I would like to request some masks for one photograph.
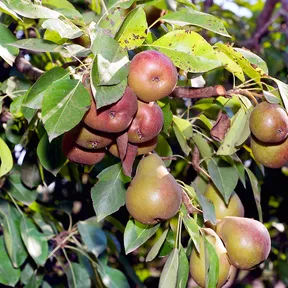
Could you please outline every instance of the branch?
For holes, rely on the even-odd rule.
[[[171,95],[172,97],[181,98],[188,98],[192,99],[197,98],[208,98],[220,96],[225,96],[226,94],[226,90],[223,86],[219,85],[215,85],[217,86],[212,86],[200,88],[184,87],[177,86],[174,90]]]
[[[277,12],[273,18],[272,15],[276,5],[280,0],[267,0],[261,13],[260,13],[256,22],[256,27],[250,39],[242,43],[242,46],[246,47],[252,50],[256,48],[258,51],[259,47],[259,43],[261,39],[268,30],[269,26],[281,15],[280,11]]]
[[[25,59],[23,55],[20,54],[16,57],[15,62],[15,66],[17,70],[27,76],[30,80],[34,80],[35,82],[43,73],[44,75],[44,71],[33,66],[32,65],[30,62]]]

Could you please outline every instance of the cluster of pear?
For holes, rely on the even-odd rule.
[[[107,150],[116,157],[125,156],[126,150],[121,152],[117,143],[117,138],[125,133],[129,137],[127,141],[137,147],[137,155],[146,154],[153,150],[157,144],[157,138],[162,128],[164,120],[163,113],[159,105],[155,101],[167,96],[174,90],[178,78],[177,69],[169,58],[160,52],[152,50],[148,50],[139,53],[132,59],[129,70],[128,80],[128,84],[122,97],[115,103],[97,109],[97,104],[93,96],[90,83],[87,83],[86,78],[83,82],[91,97],[91,106],[79,124],[71,130],[65,133],[62,142],[62,149],[67,158],[73,162],[89,165],[93,165],[101,161],[106,154]]]
[[[211,228],[202,228],[201,230],[203,237],[200,238],[199,252],[194,247],[190,257],[190,271],[192,279],[201,287],[206,287],[205,251],[204,238],[214,247],[219,260],[219,267],[217,288],[223,286],[229,279],[235,271],[235,269],[247,270],[251,270],[267,259],[271,249],[271,241],[269,233],[265,226],[260,222],[256,220],[244,217],[244,207],[238,196],[234,191],[226,205],[221,195],[217,189],[213,184],[208,184],[204,195],[213,202],[215,208],[215,212],[217,220],[217,224]]]
[[[251,113],[250,120],[250,128],[252,133],[251,144],[251,149],[256,161],[267,167],[274,168],[279,168],[285,165],[288,161],[288,116],[285,110],[279,105],[266,102],[262,102],[257,104]]]

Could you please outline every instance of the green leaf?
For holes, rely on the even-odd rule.
[[[241,66],[234,61],[227,55],[224,52],[216,50],[217,55],[219,60],[221,61],[224,66],[225,69],[235,75],[241,82],[245,82],[245,76],[241,67]]]
[[[27,261],[25,264],[24,269],[22,266],[20,281],[24,284],[26,285],[33,276],[34,272],[34,269],[31,263]]]
[[[120,9],[115,9],[100,21],[99,26],[100,27],[104,29],[113,37],[114,37],[123,21],[122,13]]]
[[[21,179],[25,186],[26,186],[30,189],[37,188],[37,186],[41,184],[42,182],[38,165],[37,156],[31,151],[27,151],[25,157],[21,166]]]
[[[159,238],[150,250],[146,257],[146,262],[152,261],[157,255],[159,252],[165,240],[168,233],[169,229],[166,229]]]
[[[190,153],[191,149],[187,143],[187,140],[191,138],[193,134],[193,131],[192,126],[190,122],[184,119],[180,118],[176,116],[173,116],[173,129],[178,142],[181,147],[181,148],[186,155],[187,155]]]
[[[35,4],[32,2],[28,0],[3,0],[4,3],[11,9],[18,14],[25,17],[34,19],[43,18],[58,18],[61,14],[56,11],[54,11],[41,5]]]
[[[29,280],[27,284],[26,283],[25,288],[37,288],[41,285],[43,280],[44,274],[42,271],[40,272],[36,270],[35,270],[32,276]]]
[[[50,238],[56,234],[53,229],[51,225],[51,223],[48,219],[47,221],[47,216],[45,219],[45,216],[37,212],[36,211],[33,215],[33,220],[34,220],[36,224],[47,238]]]
[[[39,78],[31,88],[28,93],[24,101],[23,102],[23,106],[29,107],[30,108],[39,109],[42,107],[42,103],[45,91],[51,84],[54,85],[57,80],[65,79],[69,79],[69,74],[67,71],[60,67],[55,67],[48,71]]]
[[[95,217],[83,221],[79,221],[77,225],[78,229],[84,243],[87,247],[89,251],[90,251],[97,257],[103,252],[106,250],[107,243],[107,239],[105,234],[103,230],[98,227],[98,223]]]
[[[115,38],[124,49],[130,50],[134,49],[140,46],[144,41],[147,35],[146,32],[148,25],[146,19],[146,15],[144,10],[142,7],[138,7],[128,13],[121,26],[117,32],[115,36]]]
[[[154,226],[149,225],[145,225],[137,221],[129,220],[126,226],[124,234],[124,241],[125,253],[128,254],[136,249],[144,243],[151,237],[153,236],[160,226],[160,223]]]
[[[66,272],[67,277],[68,281],[68,287],[71,288],[90,288],[91,286],[91,281],[89,277],[89,275],[87,271],[83,266],[78,263],[71,263],[69,266],[69,267]]]
[[[1,90],[6,94],[12,99],[22,96],[26,93],[31,86],[31,84],[27,80],[19,78],[20,77],[11,76],[13,77],[10,77],[2,83]]]
[[[279,80],[275,78],[272,78],[276,83],[278,85],[279,91],[285,107],[287,112],[288,110],[288,85]]]
[[[20,269],[16,268],[13,267],[11,262],[7,254],[5,249],[3,236],[0,236],[0,252],[1,250],[0,257],[0,283],[6,285],[14,287],[19,280],[20,278]]]
[[[27,257],[28,255],[20,234],[20,223],[21,217],[17,209],[12,206],[9,202],[2,200],[0,202],[0,213],[3,231],[5,244],[7,252],[14,267],[17,268],[21,266]]]
[[[169,57],[177,67],[186,71],[194,73],[201,73],[209,71],[223,65],[218,59],[217,55],[210,44],[201,36],[195,32],[183,30],[176,30],[167,33],[163,36],[151,44],[149,44],[149,47],[155,48]]]
[[[1,57],[11,66],[12,66],[15,60],[15,56],[17,56],[19,52],[19,49],[10,46],[6,46],[5,44],[10,43],[16,41],[16,38],[10,30],[5,26],[1,24],[0,25],[0,36],[1,34],[0,43],[0,57]],[[0,6],[1,8],[1,4],[0,2]]]
[[[226,29],[222,21],[214,16],[209,14],[204,13],[199,11],[186,8],[187,9],[182,9],[179,11],[169,13],[161,17],[161,20],[165,20],[164,21],[173,25],[176,25],[181,27],[189,25],[200,27],[218,34],[223,35],[221,36],[231,37],[226,30]]]
[[[194,135],[193,133],[192,139],[195,144],[199,150],[200,154],[201,154],[202,158],[207,158],[207,159],[212,157],[211,145],[209,145],[205,139],[200,134],[196,133]]]
[[[28,189],[22,184],[21,176],[22,175],[18,173],[14,173],[10,175],[9,176],[6,183],[5,184],[5,189],[15,198],[19,201],[28,205],[29,204],[33,202],[37,197],[37,191]]]
[[[35,225],[32,220],[23,216],[20,223],[21,235],[23,241],[29,254],[34,260],[38,265],[44,266],[48,256],[48,243],[43,234],[38,231]]]
[[[12,16],[16,21],[16,19],[21,20],[21,19],[12,9],[8,8],[9,7],[5,4],[4,3],[2,0],[0,3],[0,11],[6,14]]]
[[[33,51],[38,52],[61,52],[65,51],[62,47],[50,41],[45,40],[37,38],[31,38],[29,39],[25,39],[19,40],[9,44],[9,46],[11,46],[19,48]]]
[[[0,170],[0,177],[1,177],[9,172],[13,167],[13,160],[12,155],[10,149],[0,136],[0,157],[1,161]]]
[[[126,195],[125,183],[129,182],[129,178],[123,174],[122,169],[121,162],[107,168],[100,173],[97,177],[99,180],[94,186],[91,190],[91,195],[95,212],[97,217],[97,222],[103,219],[107,216],[115,212],[122,206],[125,204],[125,193]]]
[[[174,288],[176,287],[177,279],[177,275],[179,263],[179,250],[176,248],[174,248],[167,259],[166,263],[165,264],[160,277],[159,288]]]
[[[173,152],[169,144],[165,138],[160,134],[158,136],[158,142],[156,148],[154,149],[157,154],[162,157],[171,157],[173,154]],[[166,167],[169,167],[172,161],[173,160],[164,160],[164,163]]]
[[[85,113],[89,109],[90,103],[90,95],[81,82],[77,80],[68,79],[66,80],[61,80],[57,81],[52,85],[48,87],[44,94],[42,112],[43,122],[49,137],[49,141],[51,141],[58,136],[70,130],[78,124],[82,119]]]
[[[64,17],[61,17],[57,19],[50,19],[46,20],[42,23],[42,27],[51,31],[57,31],[62,38],[73,39],[80,37],[83,33],[83,31],[81,30],[74,24],[71,21]]]
[[[223,44],[221,43],[216,43],[216,45],[215,45],[218,50],[223,52],[228,56],[235,62],[239,64],[245,74],[252,79],[258,84],[262,87],[261,81],[261,77],[265,74],[262,69],[257,67],[253,67],[249,61],[238,51],[235,50],[232,46]]]
[[[189,276],[189,262],[187,258],[186,254],[183,247],[181,245],[179,252],[179,264],[177,274],[177,283],[175,287],[180,288],[186,288]]]
[[[37,147],[37,154],[39,158],[41,164],[46,170],[50,172],[51,172],[55,177],[67,160],[61,148],[62,138],[61,136],[54,139],[50,142],[49,141],[47,133],[45,133],[42,137]]]
[[[212,244],[203,236],[204,243],[205,249],[205,273],[206,278],[205,281],[205,287],[210,288],[218,287],[217,286],[219,271],[219,259],[215,250]]]
[[[162,105],[164,106],[160,105],[160,106],[162,110],[164,118],[164,122],[162,130],[165,134],[169,135],[169,131],[172,125],[173,118],[173,114],[171,110],[169,98],[165,98],[167,99],[166,103],[162,100],[160,104],[164,104]]]
[[[233,48],[238,52],[242,54],[250,63],[257,66],[261,69],[262,69],[264,73],[268,74],[269,73],[267,65],[265,61],[257,55],[253,53],[249,50],[244,48],[235,48],[237,47]]]
[[[238,181],[238,174],[236,170],[226,162],[219,158],[214,157],[209,161],[208,166],[208,170],[209,174],[211,177],[213,182],[218,189],[222,195],[224,199],[226,204],[228,204],[230,197],[236,186]]]
[[[127,9],[130,8],[135,1],[136,0],[109,0],[108,3],[108,8],[110,8],[115,7],[113,8],[119,7],[123,9]]]
[[[130,288],[129,284],[125,276],[122,272],[118,270],[105,265],[100,267],[99,272],[101,276],[102,280],[104,284],[107,288]]]
[[[198,251],[199,251],[200,243],[200,238],[199,227],[197,223],[193,218],[188,215],[187,215],[183,217],[183,221],[185,228],[193,241],[194,244],[197,250]]]
[[[159,252],[158,256],[160,257],[164,257],[171,253],[171,252],[175,246],[175,244],[176,234],[172,231],[174,230],[170,229],[164,242]]]
[[[245,109],[241,107],[238,111],[233,117],[231,121],[231,125],[221,145],[218,149],[217,154],[220,155],[231,155],[236,152],[239,148],[238,147],[249,137],[250,133],[249,124],[250,110]]]
[[[259,221],[262,222],[263,222],[263,217],[261,203],[261,193],[260,186],[258,180],[251,170],[249,168],[245,167],[245,169],[247,173],[248,177],[250,181],[253,193],[256,204],[257,209],[258,213]]]

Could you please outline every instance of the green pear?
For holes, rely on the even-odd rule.
[[[217,288],[221,287],[225,284],[229,277],[230,273],[231,266],[228,259],[226,250],[221,240],[217,234],[210,228],[202,228],[201,230],[203,231],[206,238],[209,242],[214,248],[217,254],[219,261],[219,270]],[[205,248],[204,241],[202,237],[200,237],[200,248],[198,253],[195,247],[192,251],[190,258],[190,271],[192,279],[201,287],[206,287],[205,284],[206,271],[205,268]]]
[[[126,197],[126,207],[130,214],[138,221],[144,224],[148,224],[152,225],[171,218],[176,214],[179,209],[182,199],[182,190],[173,176],[169,173],[162,160],[157,154],[151,154],[141,159],[138,165],[136,173],[127,190]]]
[[[228,256],[231,264],[237,268],[245,270],[250,270],[267,259],[271,249],[271,242],[268,230],[266,228],[262,223],[256,220],[242,217],[227,216],[220,221],[216,226],[216,232],[222,240],[227,250]]]
[[[204,196],[213,202],[215,209],[216,218],[220,220],[224,218],[226,216],[236,216],[243,217],[244,215],[244,208],[242,203],[240,199],[237,194],[233,192],[229,200],[228,204],[226,204],[222,196],[216,187],[212,184],[208,184],[204,193]]]

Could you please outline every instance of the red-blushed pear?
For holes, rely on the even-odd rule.
[[[256,105],[254,109],[252,110],[249,121],[251,131],[256,138],[261,141],[267,143],[278,143],[284,140],[288,135],[288,117],[287,113],[281,106],[277,104],[273,104],[266,102],[262,102]]]
[[[210,228],[202,228],[201,230],[204,234],[207,240],[214,248],[218,257],[219,261],[219,269],[217,287],[218,288],[222,287],[226,282],[230,276],[231,266],[228,259],[226,250],[221,240],[214,230]],[[206,287],[206,280],[205,257],[205,246],[204,241],[202,237],[200,237],[200,248],[198,253],[195,247],[192,251],[190,258],[190,271],[192,279],[201,287]]]
[[[151,154],[141,159],[138,165],[135,176],[132,180],[126,192],[126,206],[129,213],[138,221],[142,223],[151,225],[170,219],[178,212],[182,199],[182,189],[176,181],[174,177],[170,174],[161,158],[156,154]]]
[[[265,143],[258,140],[254,137],[252,135],[251,140],[251,149],[253,154],[256,161],[265,166],[271,168],[280,168],[285,165],[288,161],[288,138],[287,138],[283,141],[279,143]]]
[[[217,223],[216,228],[216,232],[222,240],[225,246],[231,264],[235,267],[244,270],[251,270],[267,259],[271,249],[271,241],[269,233],[265,226],[260,222],[253,219],[241,217],[227,216]]]
[[[138,148],[137,155],[142,155],[147,154],[152,151],[154,150],[157,145],[158,141],[158,136],[157,136],[152,139],[146,142],[135,144],[137,147]],[[110,145],[108,149],[109,152],[116,157],[120,158],[120,157],[117,145],[118,144],[114,143]]]
[[[83,121],[85,124],[93,129],[105,132],[116,133],[121,132],[128,128],[133,118],[137,111],[138,105],[137,98],[134,92],[127,86],[125,91],[121,99],[115,103],[101,108],[97,109],[95,100],[93,96],[91,96],[91,107],[85,115]]]
[[[155,102],[146,103],[138,100],[138,110],[128,130],[128,141],[132,143],[141,143],[146,142],[152,139],[157,136],[160,132],[162,128],[164,122],[164,118],[163,113],[159,105]]]
[[[175,87],[177,83],[178,77],[177,70],[172,61],[165,55],[157,51],[153,50],[146,50],[148,51],[143,51],[134,56],[131,62],[130,67],[128,78],[128,84],[136,94],[139,99],[143,101],[148,102],[155,101],[160,99],[171,94]]]
[[[94,130],[80,123],[71,130],[66,133],[71,135],[71,137],[69,138],[73,139],[76,144],[82,148],[87,149],[98,149],[103,148],[111,144],[114,138],[115,138],[113,134]]]
[[[229,200],[228,204],[226,204],[222,196],[216,187],[212,184],[208,184],[204,193],[204,196],[213,202],[214,205],[216,218],[219,220],[223,219],[226,216],[236,216],[243,217],[244,215],[244,208],[242,203],[240,199],[237,194],[233,192]]]
[[[103,149],[91,150],[86,150],[82,149],[78,146],[76,144],[71,137],[71,135],[67,133],[65,133],[62,140],[62,148],[63,152],[67,159],[73,162],[85,165],[93,165],[98,163],[103,159],[105,155],[105,150]]]

